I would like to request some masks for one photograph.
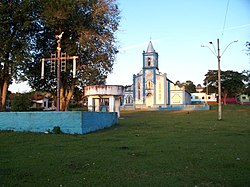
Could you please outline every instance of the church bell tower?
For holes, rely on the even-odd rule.
[[[146,53],[144,50],[143,53],[143,88],[144,104],[146,104],[146,106],[152,106],[155,104],[156,92],[156,74],[158,71],[158,53],[155,51],[151,41],[150,41],[147,48]]]
[[[143,53],[143,69],[154,69],[154,68],[158,69],[158,53],[156,52],[155,51],[151,41],[150,41],[148,45],[146,53],[144,50]]]

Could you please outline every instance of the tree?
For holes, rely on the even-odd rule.
[[[37,1],[33,0],[13,0],[9,1],[0,1],[0,21],[1,25],[0,30],[0,90],[0,111],[4,111],[5,107],[6,98],[9,85],[14,81],[12,80],[18,80],[22,79],[23,71],[25,68],[24,64],[31,59],[32,55],[31,51],[32,51],[34,35],[36,31],[37,25],[35,21],[36,19]]]
[[[245,82],[247,77],[242,73],[241,73],[234,71],[229,70],[227,71],[221,71],[221,91],[222,95],[224,98],[224,102],[226,105],[226,99],[228,96],[235,97],[240,94],[244,91],[244,85],[245,87],[244,80]],[[217,94],[218,82],[218,71],[216,70],[209,70],[207,74],[205,75],[204,84],[208,83],[209,87],[209,90],[212,89],[216,88],[215,91]]]
[[[30,93],[26,93],[22,94],[19,94],[14,97],[12,101],[11,110],[14,111],[29,111],[31,106],[32,106],[32,102],[31,95]]]
[[[185,87],[186,90],[190,93],[195,93],[196,91],[196,87],[193,83],[193,82],[189,80],[185,81],[187,82],[180,84]]]
[[[114,0],[95,0],[91,1],[87,0],[68,0],[54,1],[40,0],[41,9],[42,9],[40,18],[37,22],[41,25],[41,31],[36,34],[36,52],[34,60],[26,65],[28,66],[26,76],[29,82],[30,86],[34,89],[46,91],[55,92],[55,74],[51,75],[49,64],[48,62],[45,68],[45,80],[40,80],[40,59],[43,57],[49,57],[51,53],[55,53],[57,44],[56,42],[55,35],[64,32],[61,42],[61,51],[66,53],[71,56],[78,55],[79,59],[77,63],[77,73],[76,78],[72,79],[72,63],[68,62],[67,65],[67,71],[61,74],[61,85],[60,96],[61,104],[60,108],[63,110],[67,110],[68,103],[73,94],[75,88],[77,87],[81,89],[86,85],[97,84],[105,84],[107,76],[112,70],[116,54],[118,52],[116,44],[115,31],[117,31],[120,18],[119,15],[119,9]]]
[[[245,85],[244,94],[246,94],[250,96],[250,70],[248,71],[244,70],[246,71],[243,71],[243,73],[246,77],[246,81]]]
[[[245,74],[248,78],[246,85],[245,91],[245,95],[246,94],[250,95],[250,68],[249,70],[245,70],[244,72]],[[250,55],[250,42],[246,42],[247,51],[246,49],[247,52],[247,55]]]
[[[245,47],[246,45],[247,50],[246,48],[247,54],[248,55],[250,55],[250,42],[246,42]]]

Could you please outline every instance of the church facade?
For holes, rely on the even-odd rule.
[[[138,73],[133,75],[133,85],[125,87],[125,94],[123,100],[123,106],[131,106],[135,108],[148,108],[167,107],[171,105],[187,105],[191,104],[191,94],[186,91],[184,87],[180,87],[167,78],[167,74],[159,72],[159,62],[158,53],[155,51],[151,41],[150,40],[146,51],[143,51],[142,57],[142,65],[143,63],[142,70]]]

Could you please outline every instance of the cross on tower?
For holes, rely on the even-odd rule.
[[[73,59],[73,78],[75,78],[76,74],[76,59],[78,59],[78,56],[66,56],[66,53],[61,53],[61,39],[64,32],[63,31],[60,35],[56,35],[57,43],[58,44],[57,49],[57,55],[55,54],[51,54],[51,58],[44,58],[42,59],[41,70],[41,79],[44,79],[44,65],[45,61],[51,61],[51,72],[55,72],[55,69],[57,72],[57,111],[60,111],[60,83],[61,71],[66,71],[66,61],[69,60]]]

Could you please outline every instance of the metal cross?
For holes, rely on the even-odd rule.
[[[73,78],[75,78],[76,74],[76,59],[78,59],[78,56],[66,56],[66,53],[61,53],[61,39],[64,32],[63,31],[60,35],[56,35],[57,43],[58,44],[57,49],[57,55],[55,54],[51,54],[51,58],[44,58],[42,59],[41,70],[41,79],[44,79],[44,65],[45,61],[51,61],[51,71],[54,72],[55,72],[55,65],[56,63],[57,75],[57,111],[60,111],[60,85],[61,71],[66,71],[66,60],[74,59],[73,60]]]

